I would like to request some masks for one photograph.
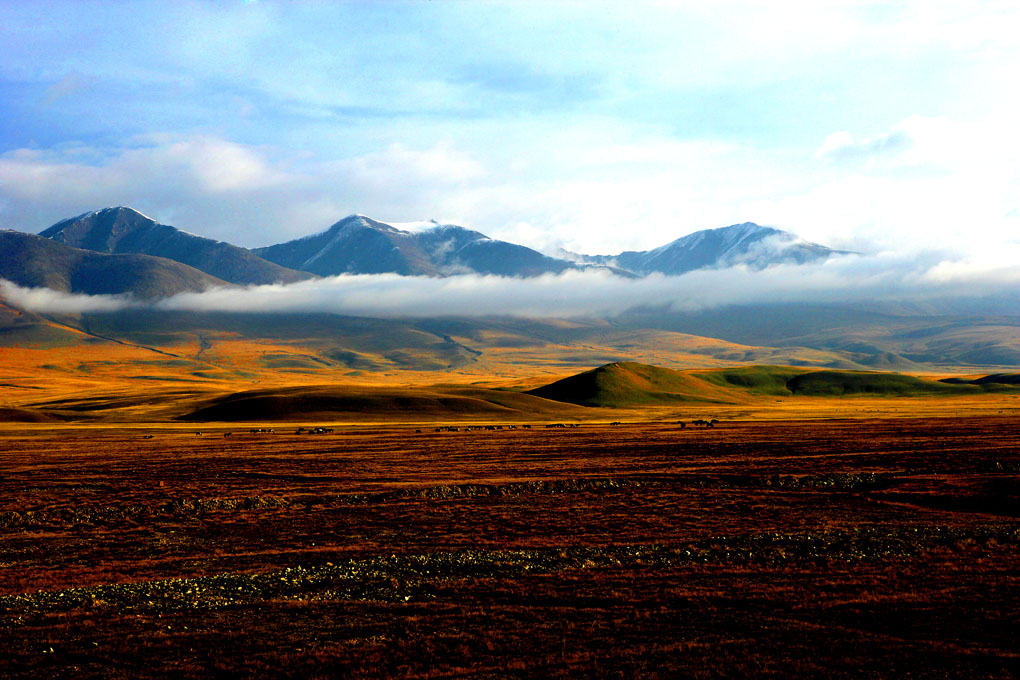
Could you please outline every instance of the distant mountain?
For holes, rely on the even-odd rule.
[[[312,278],[308,273],[295,271],[264,260],[248,250],[228,243],[194,235],[159,223],[129,207],[114,207],[87,213],[60,222],[40,233],[45,237],[72,247],[113,254],[133,253],[162,257],[188,265],[225,281],[241,285],[287,283]]]
[[[406,231],[361,215],[350,215],[322,232],[287,242],[253,250],[257,255],[280,265],[325,276],[347,273],[367,274],[386,273],[430,276],[475,273],[508,276],[532,276],[581,268],[576,264],[547,256],[526,247],[492,239],[478,232],[453,225],[435,225],[432,229],[416,232]]]
[[[71,247],[41,236],[9,230],[0,230],[0,277],[24,287],[45,287],[64,292],[92,294],[109,294],[130,293],[143,298],[167,297],[182,292],[195,292],[229,284],[187,265],[164,258],[134,254],[106,254]]]
[[[679,275],[696,269],[729,267],[740,264],[756,269],[782,263],[802,264],[848,253],[805,241],[788,232],[748,222],[721,228],[697,231],[658,248],[646,251],[627,251],[615,256],[576,256],[583,262],[611,265],[643,276],[653,273]]]
[[[406,275],[447,275],[473,273],[526,277],[575,269],[603,268],[621,276],[639,277],[654,273],[677,275],[698,269],[727,267],[741,264],[757,269],[781,263],[802,264],[848,253],[805,241],[792,233],[748,222],[723,228],[698,231],[650,251],[629,251],[614,255],[586,255],[561,251],[558,257],[551,257],[526,247],[490,238],[479,232],[453,225],[436,225],[423,231],[406,231],[361,215],[350,215],[321,233],[253,251],[266,259],[290,268],[324,275],[391,272]]]
[[[580,268],[576,264],[548,256],[527,247],[489,238],[481,233],[453,225],[439,225],[418,235],[419,240],[425,247],[434,261],[440,264],[440,269],[452,272],[464,270],[481,274],[530,277],[548,273],[560,273],[568,269]]]
[[[569,270],[604,269],[622,277],[639,277],[654,273],[678,275],[697,269],[726,267],[740,264],[758,269],[781,263],[807,263],[846,253],[805,241],[788,232],[749,223],[695,232],[651,251],[627,251],[616,255],[584,255],[562,251],[561,257],[552,257],[527,247],[491,238],[479,232],[455,225],[433,223],[432,228],[410,231],[360,215],[350,215],[321,232],[279,244],[250,250],[188,233],[157,222],[128,207],[116,207],[87,213],[58,223],[44,231],[40,235],[70,246],[107,253],[138,253],[168,258],[191,266],[223,280],[241,285],[292,282],[320,275],[392,273],[409,276],[444,276],[468,273],[520,277],[556,274]]]

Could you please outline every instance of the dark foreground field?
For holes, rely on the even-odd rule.
[[[126,429],[25,426],[0,432],[0,677],[685,677],[741,676],[1014,677],[1020,666],[1020,425],[1015,418],[724,423],[712,430],[658,424],[436,433],[432,428],[353,428],[325,435],[263,434]]]

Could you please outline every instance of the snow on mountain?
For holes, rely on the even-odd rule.
[[[629,251],[614,255],[586,255],[564,251],[550,256],[527,247],[495,239],[475,230],[431,220],[385,223],[360,214],[349,215],[324,230],[286,242],[250,251],[163,225],[130,208],[122,206],[89,212],[58,223],[41,234],[70,246],[110,253],[140,253],[173,259],[230,282],[244,284],[294,281],[314,275],[395,273],[403,275],[444,276],[467,273],[523,277],[574,270],[600,268],[621,276],[643,276],[653,273],[679,275],[692,270],[740,265],[758,269],[781,263],[804,263],[828,258],[843,253],[812,243],[788,232],[747,222],[722,228],[697,231],[648,251]]]

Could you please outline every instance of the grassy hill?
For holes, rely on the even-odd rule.
[[[424,388],[369,387],[352,385],[348,386],[305,386],[289,388],[245,391],[212,399],[179,419],[190,421],[238,422],[332,420],[375,418],[398,420],[415,420],[452,418],[461,419],[516,420],[522,418],[548,417],[555,418],[577,415],[578,409],[525,394],[475,388]]]
[[[873,395],[911,396],[935,394],[949,394],[972,393],[974,390],[926,379],[895,373],[872,373],[837,371],[816,371],[793,376],[787,382],[787,387],[792,394],[810,396]]]
[[[732,402],[737,397],[732,390],[718,389],[688,373],[632,362],[614,362],[555,382],[527,393],[547,399],[586,406],[625,406],[661,404],[688,401],[705,401]]]

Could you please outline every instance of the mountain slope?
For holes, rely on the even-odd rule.
[[[130,208],[116,207],[87,213],[58,223],[43,231],[40,235],[72,247],[112,254],[134,253],[162,257],[188,265],[225,281],[241,285],[287,283],[311,278],[308,273],[291,270],[265,260],[246,249],[227,243],[190,234],[168,225],[161,224]]]
[[[257,255],[279,265],[324,276],[352,273],[364,274],[393,273],[404,275],[435,275],[439,273],[434,263],[412,234],[360,215],[351,215],[341,220],[322,232],[287,242],[253,250]]]
[[[3,229],[0,233],[0,277],[24,287],[44,287],[63,292],[92,294],[111,294],[130,293],[143,298],[167,297],[182,292],[198,292],[213,287],[229,285],[224,281],[173,260],[138,254],[106,254],[70,247],[44,237]]]
[[[697,269],[723,267],[740,264],[758,269],[781,263],[802,264],[848,253],[805,241],[788,232],[748,222],[721,228],[697,231],[658,248],[646,251],[627,251],[615,256],[581,256],[584,261],[611,264],[639,275],[658,274],[677,275]]]
[[[29,347],[33,348],[52,347],[79,343],[86,335],[80,331],[49,320],[39,315],[18,307],[0,295],[0,347]],[[9,368],[10,354],[4,357],[8,364],[5,368]]]
[[[527,277],[579,268],[576,264],[547,256],[527,247],[489,238],[483,234],[454,225],[438,225],[432,229],[417,235],[419,241],[438,265],[441,271],[452,272],[463,270],[476,273],[503,276],[522,276]]]

